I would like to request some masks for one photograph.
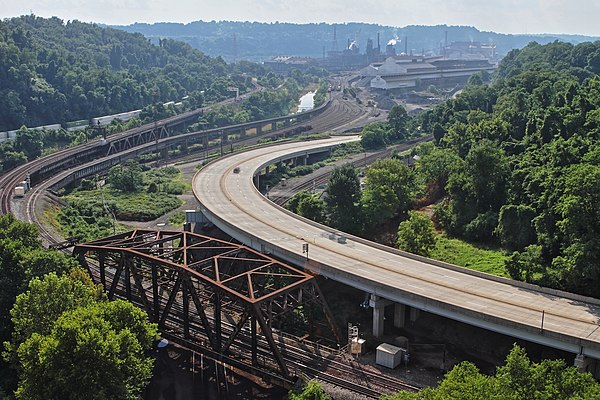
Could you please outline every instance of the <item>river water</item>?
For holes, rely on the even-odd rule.
[[[300,98],[298,108],[298,112],[301,112],[310,110],[314,108],[314,98],[315,92],[309,92],[305,94]]]

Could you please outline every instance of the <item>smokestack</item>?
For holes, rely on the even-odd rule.
[[[377,50],[379,55],[380,53],[380,33],[378,33],[377,38]]]
[[[447,58],[447,54],[448,40],[448,32],[446,29],[445,34],[444,50],[443,55],[445,60]]]
[[[408,39],[406,35],[405,38],[405,49],[404,53],[407,54],[408,54]]]

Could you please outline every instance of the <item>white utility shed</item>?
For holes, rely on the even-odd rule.
[[[384,343],[377,347],[376,352],[376,364],[384,366],[393,369],[401,363],[403,354],[404,354],[405,350],[399,347],[390,344]]]

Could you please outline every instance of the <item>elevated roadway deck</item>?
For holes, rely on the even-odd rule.
[[[314,272],[373,294],[371,304],[377,309],[379,299],[385,299],[505,334],[575,353],[581,361],[585,356],[600,360],[600,300],[593,299],[492,276],[409,254],[340,232],[297,216],[271,202],[259,193],[252,181],[257,172],[276,161],[320,151],[327,147],[358,139],[354,137],[339,137],[314,142],[292,143],[262,148],[229,156],[207,165],[193,179],[193,189],[205,217],[221,229],[252,248],[269,253]],[[309,259],[303,252],[303,246],[309,243]],[[238,166],[240,173],[232,172]]]

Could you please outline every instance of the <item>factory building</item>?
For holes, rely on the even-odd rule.
[[[369,88],[386,90],[401,89],[412,89],[433,84],[442,86],[456,84],[464,84],[470,76],[480,71],[492,72],[497,66],[484,59],[467,60],[463,59],[445,59],[441,57],[431,57],[402,55],[388,58],[383,62],[371,64],[361,70],[359,85]]]

